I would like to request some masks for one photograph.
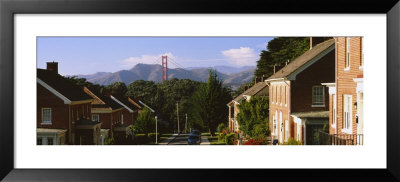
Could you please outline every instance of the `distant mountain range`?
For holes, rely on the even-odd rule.
[[[98,72],[93,74],[87,75],[76,75],[77,77],[82,78],[86,78],[90,82],[95,83],[93,84],[107,85],[111,84],[115,82],[123,82],[127,85],[137,80],[144,80],[157,82],[161,82],[161,66],[157,64],[136,64],[132,69],[128,70],[123,70],[112,73],[110,72]],[[227,86],[231,86],[233,89],[237,89],[239,86],[252,80],[254,75],[255,67],[248,66],[239,68],[226,66],[217,66],[212,69],[216,69],[218,77],[223,80],[223,84]],[[205,81],[208,79],[209,69],[211,68],[191,67],[193,68],[180,69],[182,68],[168,69],[168,79],[176,78],[181,79],[190,79],[198,81]]]

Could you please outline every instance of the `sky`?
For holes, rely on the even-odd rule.
[[[37,68],[46,68],[46,62],[50,62],[54,61],[59,63],[59,73],[63,75],[92,74],[98,72],[115,72],[121,70],[127,70],[133,68],[137,63],[152,64],[161,64],[161,56],[164,55],[168,56],[168,68],[207,67],[221,66],[220,65],[237,67],[248,66],[256,66],[256,63],[262,50],[266,50],[266,45],[273,37],[37,37]]]

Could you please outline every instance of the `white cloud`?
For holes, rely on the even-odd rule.
[[[133,67],[137,64],[141,63],[146,64],[160,64],[161,66],[161,56],[166,56],[170,59],[173,59],[170,61],[174,61],[176,62],[177,57],[172,54],[171,52],[157,55],[142,55],[138,57],[130,57],[123,60],[123,66],[125,69],[129,69]],[[172,64],[168,64],[168,67],[171,68],[175,68],[176,66]]]
[[[235,66],[252,66],[256,65],[256,61],[258,60],[258,56],[254,50],[254,49],[247,47],[241,47],[238,49],[233,49],[225,50],[221,52],[222,54],[230,63],[231,64]]]

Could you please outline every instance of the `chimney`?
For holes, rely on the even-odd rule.
[[[51,62],[47,62],[47,70],[49,71],[53,71],[58,74],[58,62],[53,62],[55,61]]]
[[[324,40],[327,40],[327,37],[310,37],[310,49],[311,49],[316,45],[320,43],[324,42]]]
[[[273,69],[275,75],[276,72],[276,65],[275,63]]]
[[[288,65],[289,61],[288,59],[286,62],[286,65]]]
[[[257,82],[257,76],[255,76],[255,85]]]

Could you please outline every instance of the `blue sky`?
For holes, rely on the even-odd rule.
[[[255,66],[260,54],[261,50],[265,50],[268,42],[273,37],[37,37],[37,64],[38,68],[46,68],[46,62],[53,61],[59,62],[59,73],[63,75],[90,74],[101,71],[108,72],[113,72],[134,67],[137,63],[153,64],[161,64],[161,55],[167,55],[169,59],[168,67],[172,68],[181,67],[210,67],[222,65],[238,67],[245,66]]]

